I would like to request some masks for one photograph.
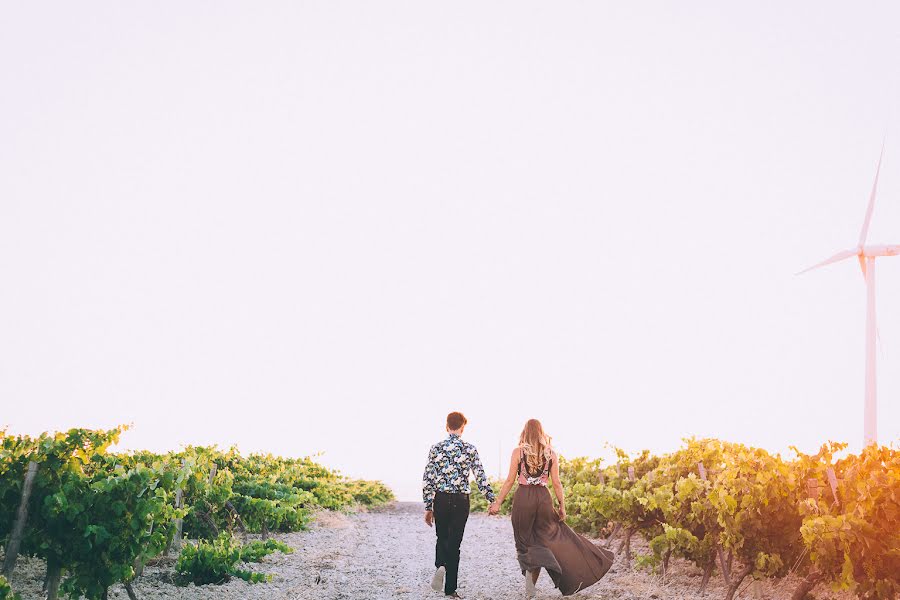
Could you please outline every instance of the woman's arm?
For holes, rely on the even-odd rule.
[[[559,508],[558,509],[560,520],[565,520],[566,516],[565,509],[565,502],[563,486],[560,481],[558,459],[555,452],[551,454],[551,461],[552,461],[550,474],[555,496],[557,500]]]
[[[517,478],[518,472],[518,464],[521,450],[517,448],[513,450],[510,460],[508,475],[494,503],[498,509],[502,504],[511,489]]]

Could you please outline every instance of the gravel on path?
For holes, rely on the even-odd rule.
[[[271,583],[251,585],[237,578],[221,585],[176,587],[172,582],[173,566],[148,567],[133,587],[141,600],[379,600],[383,599],[422,600],[443,598],[443,594],[430,590],[436,534],[424,524],[421,503],[396,503],[380,509],[350,514],[330,512],[319,512],[309,531],[275,536],[296,550],[291,554],[274,553],[250,568],[274,575]],[[510,518],[471,514],[462,547],[459,594],[467,600],[520,600],[524,598],[524,579],[517,567]],[[665,582],[657,575],[627,568],[618,556],[615,565],[603,580],[572,597],[588,600],[714,600],[725,597],[724,585],[719,577],[712,578],[706,597],[697,594],[702,574],[699,569],[683,561],[674,561]],[[41,560],[22,558],[11,583],[25,600],[39,600],[45,568]],[[746,586],[740,597],[746,599],[762,598],[778,600],[789,598],[795,582],[791,579]],[[562,597],[544,573],[537,584],[539,599]],[[109,591],[111,599],[127,599],[123,586],[116,586]],[[817,599],[840,598],[823,589],[815,591]],[[646,545],[636,542],[636,552],[647,552]]]

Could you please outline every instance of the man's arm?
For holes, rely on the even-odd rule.
[[[479,489],[489,502],[492,503],[495,499],[495,494],[487,479],[487,477],[479,456],[477,449],[475,449],[471,467],[472,471],[475,476],[476,483]]]
[[[435,446],[430,449],[428,460],[423,476],[423,500],[425,505],[425,509],[428,513],[433,510],[433,504],[435,493],[435,488],[437,476],[436,467],[437,469],[436,460],[437,450]]]

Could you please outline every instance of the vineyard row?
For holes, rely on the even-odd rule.
[[[191,447],[165,454],[146,452],[117,453],[109,450],[119,439],[125,428],[106,431],[78,429],[36,437],[8,435],[0,430],[0,540],[5,550],[0,586],[0,600],[14,595],[7,582],[20,554],[42,558],[47,564],[45,587],[48,600],[54,600],[61,594],[91,600],[106,600],[110,586],[122,582],[132,600],[137,600],[132,582],[141,575],[144,565],[179,551],[179,567],[185,567],[184,578],[196,581],[215,580],[189,570],[195,567],[210,569],[209,560],[219,561],[220,576],[238,575],[255,582],[266,578],[236,569],[237,562],[269,552],[291,550],[267,539],[270,531],[287,532],[303,529],[316,509],[343,509],[357,504],[374,505],[393,500],[392,492],[382,483],[348,479],[308,458],[288,458],[260,454],[242,455],[234,448],[224,451],[214,447]],[[263,541],[243,546],[232,541],[238,536],[245,539],[247,533],[259,533]],[[185,537],[202,541],[182,548]]]

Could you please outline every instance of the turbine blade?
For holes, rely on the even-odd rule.
[[[863,248],[863,255],[876,257],[881,256],[894,256],[900,254],[900,245],[874,245]]]
[[[827,265],[832,264],[859,254],[858,249],[850,249],[838,253],[823,261],[797,273],[797,275],[800,275],[810,271]]]
[[[866,259],[864,255],[859,253],[858,257],[860,266],[864,280],[865,280],[866,276]]]
[[[876,195],[877,187],[884,150],[884,142],[883,142],[876,170],[875,177],[870,195],[870,197],[859,239],[859,246],[863,246],[866,240],[873,212]]]

